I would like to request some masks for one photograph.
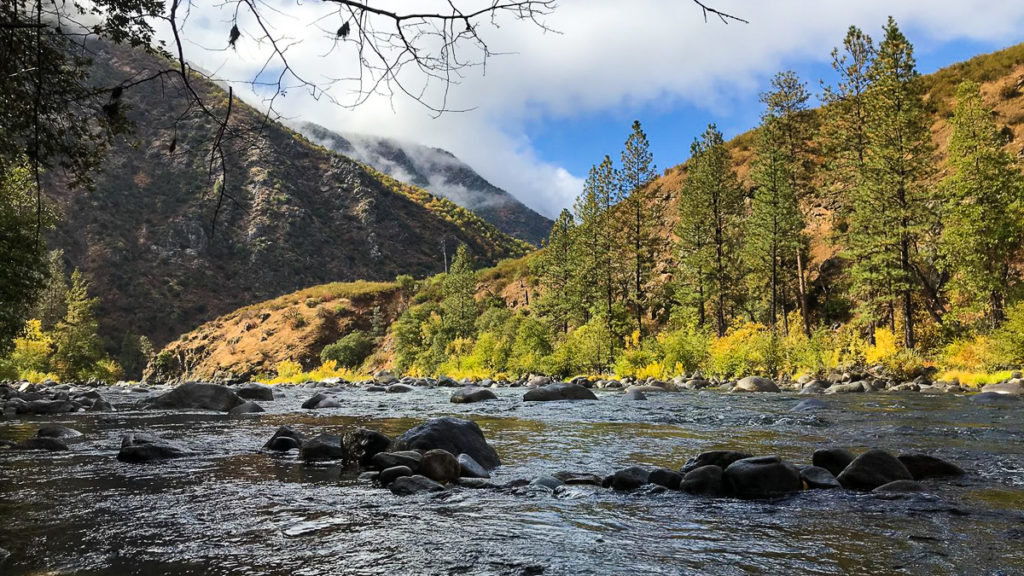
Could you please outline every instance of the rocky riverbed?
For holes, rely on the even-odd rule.
[[[901,391],[809,397],[790,391],[728,393],[646,382],[612,386],[561,385],[538,381],[464,388],[462,383],[384,380],[359,387],[335,382],[268,388],[257,385],[162,387],[0,387],[4,416],[0,423],[0,569],[5,574],[65,573],[86,574],[502,574],[751,573],[873,574],[1020,573],[1024,570],[1024,402],[1010,392],[979,395]],[[479,431],[479,443],[437,443],[459,435],[447,430],[433,436],[421,432],[445,416]],[[33,401],[47,408],[42,414],[25,409]],[[846,472],[859,455],[859,473]]]

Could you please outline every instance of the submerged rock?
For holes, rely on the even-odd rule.
[[[1019,379],[1012,379],[1007,381],[993,384],[986,385],[981,389],[982,393],[993,393],[1010,395],[1015,396],[1020,396],[1024,395],[1024,383]]]
[[[783,461],[776,456],[762,456],[743,459],[732,463],[724,470],[724,482],[731,494],[741,498],[749,498],[753,499],[774,497],[802,490],[803,486],[800,473],[793,465]]]
[[[603,483],[603,478],[595,474],[561,471],[552,475],[567,485],[586,485],[601,486]]]
[[[564,383],[553,383],[531,389],[524,394],[523,401],[542,401],[579,400],[596,400],[597,398],[592,391],[578,384]]]
[[[874,488],[871,492],[880,494],[893,493],[911,493],[924,492],[926,488],[918,482],[913,480],[896,480]]]
[[[51,424],[42,426],[37,432],[36,436],[42,438],[72,438],[82,436],[82,433],[74,429],[62,425]]]
[[[267,443],[262,447],[267,450],[280,451],[288,451],[294,449],[299,449],[304,439],[304,436],[290,427],[281,425]]]
[[[628,390],[620,397],[625,400],[642,401],[647,400],[645,393],[641,390],[635,389],[631,389],[633,390]]]
[[[258,404],[252,401],[246,401],[228,411],[229,415],[239,415],[259,413],[265,412],[265,410]]]
[[[824,410],[829,408],[828,404],[821,400],[814,398],[807,399],[800,402],[791,409],[791,412],[804,412]]]
[[[389,489],[396,495],[412,495],[424,493],[439,492],[444,491],[444,486],[422,475],[415,475],[411,476],[405,476],[397,478],[390,484]]]
[[[70,449],[60,438],[50,437],[35,437],[24,440],[15,447],[20,450],[33,450],[56,451],[66,451]]]
[[[897,480],[913,480],[913,476],[899,459],[885,451],[878,449],[872,449],[855,458],[836,478],[844,488],[855,490],[867,491]]]
[[[413,387],[408,385],[399,383],[390,385],[385,389],[386,393],[407,393],[415,391]]]
[[[244,402],[233,390],[225,386],[194,382],[188,382],[180,385],[168,392],[159,396],[141,401],[143,406],[152,409],[183,410],[207,410],[227,412]]]
[[[491,470],[500,465],[500,459],[494,448],[487,443],[479,426],[473,421],[447,417],[430,420],[402,434],[395,442],[395,448],[399,450],[424,450],[441,449],[453,454],[467,454],[486,469]]]

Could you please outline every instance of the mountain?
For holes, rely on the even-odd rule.
[[[158,74],[173,63],[140,51],[95,40],[91,78],[97,85],[112,86],[129,79],[156,77],[125,90],[119,106],[135,129],[110,145],[91,190],[71,189],[56,170],[48,175],[45,191],[63,218],[48,240],[50,248],[64,248],[69,265],[83,270],[100,302],[97,312],[105,339],[117,344],[126,332],[148,335],[158,346],[210,319],[245,305],[325,282],[360,280],[391,280],[401,274],[424,276],[441,271],[458,242],[465,243],[480,264],[527,253],[529,245],[502,233],[466,209],[319,146],[235,99],[223,138],[224,168],[211,160],[212,143],[217,134],[217,123],[187,103],[180,78]],[[190,82],[217,119],[228,115],[228,92],[194,75]]]
[[[446,150],[376,136],[336,133],[313,123],[303,123],[296,128],[312,141],[334,151],[369,165],[401,181],[409,183],[451,200],[460,206],[470,210],[506,234],[539,246],[550,232],[553,222],[524,205],[512,195],[490,183],[470,167]]]

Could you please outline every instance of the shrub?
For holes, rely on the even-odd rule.
[[[1006,314],[1007,318],[1003,325],[992,334],[993,348],[993,363],[1007,367],[1019,367],[1024,366],[1024,301],[1010,307]]]
[[[669,372],[675,375],[697,371],[706,363],[709,354],[710,336],[705,332],[692,326],[668,332],[662,333],[658,338],[661,349],[663,353],[662,362]]]
[[[910,378],[925,365],[924,359],[916,351],[903,348],[902,344],[893,332],[887,328],[877,328],[875,332],[875,344],[867,346],[864,353],[866,363],[872,365],[881,365],[889,374],[898,379]]]
[[[617,357],[614,368],[615,376],[622,377],[630,376],[637,378],[655,377],[659,378],[663,377],[663,364],[659,361],[662,356],[662,352],[656,340],[649,339],[641,341],[639,331],[635,331],[625,339],[625,347],[621,354]]]
[[[778,366],[777,342],[778,337],[762,325],[748,322],[740,324],[729,329],[725,336],[713,339],[709,349],[708,370],[711,374],[725,378],[739,377],[757,374],[774,376]]]
[[[321,300],[316,297],[310,297],[305,299],[305,306],[308,308],[315,308],[321,304]]]
[[[297,330],[307,325],[307,320],[298,309],[293,308],[286,311],[283,315],[289,327]]]
[[[321,352],[320,357],[322,362],[334,361],[339,365],[346,368],[353,368],[361,365],[368,356],[372,353],[375,346],[374,339],[364,331],[356,330],[343,337],[336,342],[325,347]]]

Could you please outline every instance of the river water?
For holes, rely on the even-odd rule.
[[[448,403],[451,390],[427,389],[405,394],[380,394],[351,389],[337,391],[342,408],[310,412],[298,407],[313,390],[287,387],[276,402],[260,402],[269,413],[245,419],[210,413],[142,412],[129,409],[143,394],[103,391],[120,412],[0,421],[0,439],[19,440],[32,436],[42,422],[59,422],[84,432],[67,453],[0,451],[0,546],[10,552],[0,574],[179,575],[629,574],[1024,574],[1024,401],[976,403],[965,397],[907,394],[855,394],[824,398],[830,408],[812,413],[790,411],[803,397],[782,394],[738,395],[708,392],[652,393],[645,402],[600,393],[598,401],[522,403],[520,389],[498,390],[498,401],[466,405]],[[428,418],[449,415],[476,420],[504,461],[493,477],[496,484],[565,470],[605,474],[635,464],[679,468],[694,454],[708,449],[735,449],[808,463],[814,449],[832,446],[926,452],[956,462],[969,472],[964,478],[928,480],[928,493],[893,499],[843,491],[807,491],[775,502],[699,498],[676,492],[624,494],[594,487],[576,487],[560,492],[457,488],[438,495],[400,497],[358,481],[356,468],[302,464],[294,455],[269,455],[258,450],[280,424],[313,434],[364,425],[394,437]],[[124,464],[115,459],[121,436],[128,431],[149,431],[185,444],[198,455],[152,465]]]

